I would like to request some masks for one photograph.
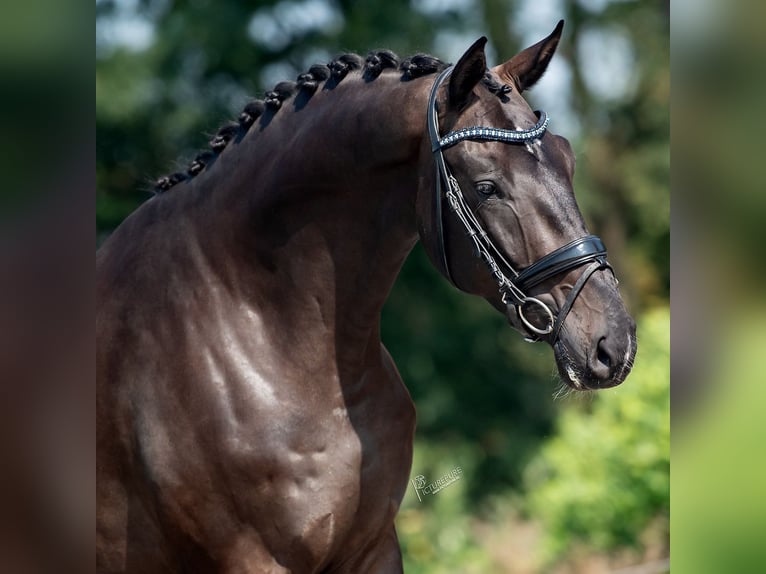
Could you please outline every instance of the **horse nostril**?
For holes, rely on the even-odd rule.
[[[605,339],[602,338],[599,342],[597,348],[597,360],[608,369],[610,369],[612,365],[612,361],[611,357],[604,347],[604,343]]]
[[[598,351],[598,357],[597,355],[598,362],[605,366],[607,368],[611,368],[612,364],[612,359],[607,352],[603,350],[599,344]]]
[[[592,388],[609,388],[621,384],[630,368],[629,357],[623,358],[628,350],[621,347],[618,338],[611,336],[603,335],[596,339],[596,344],[590,348],[587,363]]]

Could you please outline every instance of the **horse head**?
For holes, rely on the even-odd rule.
[[[568,140],[549,131],[545,113],[533,111],[521,95],[541,78],[557,47],[563,25],[561,21],[551,35],[501,64],[487,71],[484,37],[472,45],[455,65],[442,73],[432,87],[428,114],[428,136],[420,157],[421,175],[417,203],[420,236],[433,263],[460,290],[483,297],[507,317],[511,325],[531,341],[544,341],[552,346],[561,379],[577,391],[619,385],[631,370],[636,350],[635,323],[623,304],[614,273],[606,258],[606,249],[599,238],[589,234],[575,199],[573,187],[575,156]]]

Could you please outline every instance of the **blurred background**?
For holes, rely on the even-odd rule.
[[[766,3],[754,0],[721,1],[676,0],[672,4],[673,102],[673,243],[671,253],[673,272],[673,447],[673,568],[678,573],[761,572],[766,562],[763,534],[766,530],[766,459],[764,455],[766,390],[763,363],[766,346],[766,307],[763,296],[766,271],[763,243],[766,238],[766,189],[763,170],[766,87]]]
[[[622,387],[593,394],[559,397],[552,352],[547,346],[526,344],[488,304],[456,291],[434,271],[419,245],[410,256],[383,312],[383,339],[397,363],[418,409],[418,426],[412,475],[435,480],[460,466],[462,478],[435,495],[418,497],[410,487],[397,520],[407,573],[665,572],[669,570],[669,435],[670,91],[668,2],[617,0],[359,0],[218,1],[214,0],[96,0],[96,200],[97,243],[103,240],[129,213],[147,199],[152,180],[182,167],[224,122],[235,117],[248,100],[341,52],[389,48],[403,56],[423,51],[454,62],[479,35],[489,36],[489,65],[497,64],[546,36],[562,17],[566,21],[562,42],[546,76],[526,97],[533,107],[547,110],[553,131],[569,138],[577,156],[576,193],[590,231],[604,238],[629,308],[638,322],[639,349],[634,370]]]

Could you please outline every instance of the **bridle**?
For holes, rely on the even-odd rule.
[[[458,288],[451,274],[444,239],[442,197],[446,197],[450,208],[464,227],[474,246],[474,253],[485,262],[498,286],[502,300],[509,310],[513,309],[528,332],[527,341],[534,342],[548,340],[552,345],[556,342],[565,319],[586,282],[598,269],[612,269],[607,260],[606,248],[598,236],[588,235],[575,240],[551,252],[521,271],[515,270],[490,238],[469,207],[457,181],[448,168],[442,151],[465,140],[478,141],[496,141],[508,143],[525,143],[541,138],[547,128],[548,118],[544,111],[535,112],[539,120],[533,128],[525,130],[512,130],[483,126],[466,127],[440,137],[437,107],[437,91],[454,67],[449,67],[440,74],[432,88],[428,102],[427,120],[432,152],[436,166],[435,221],[437,236],[437,256],[447,278]],[[561,308],[556,313],[540,299],[525,294],[528,290],[558,274],[588,264],[573,286]],[[533,324],[527,316],[532,306],[542,311],[547,323],[544,328]]]

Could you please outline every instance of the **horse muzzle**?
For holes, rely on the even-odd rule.
[[[619,385],[624,381],[632,369],[637,348],[635,325],[633,319],[626,315],[626,325],[619,329],[611,329],[607,332],[597,332],[590,336],[590,342],[573,345],[566,333],[553,344],[554,355],[560,377],[565,384],[576,390],[593,390],[609,388]],[[581,348],[582,352],[575,352],[572,348]]]

